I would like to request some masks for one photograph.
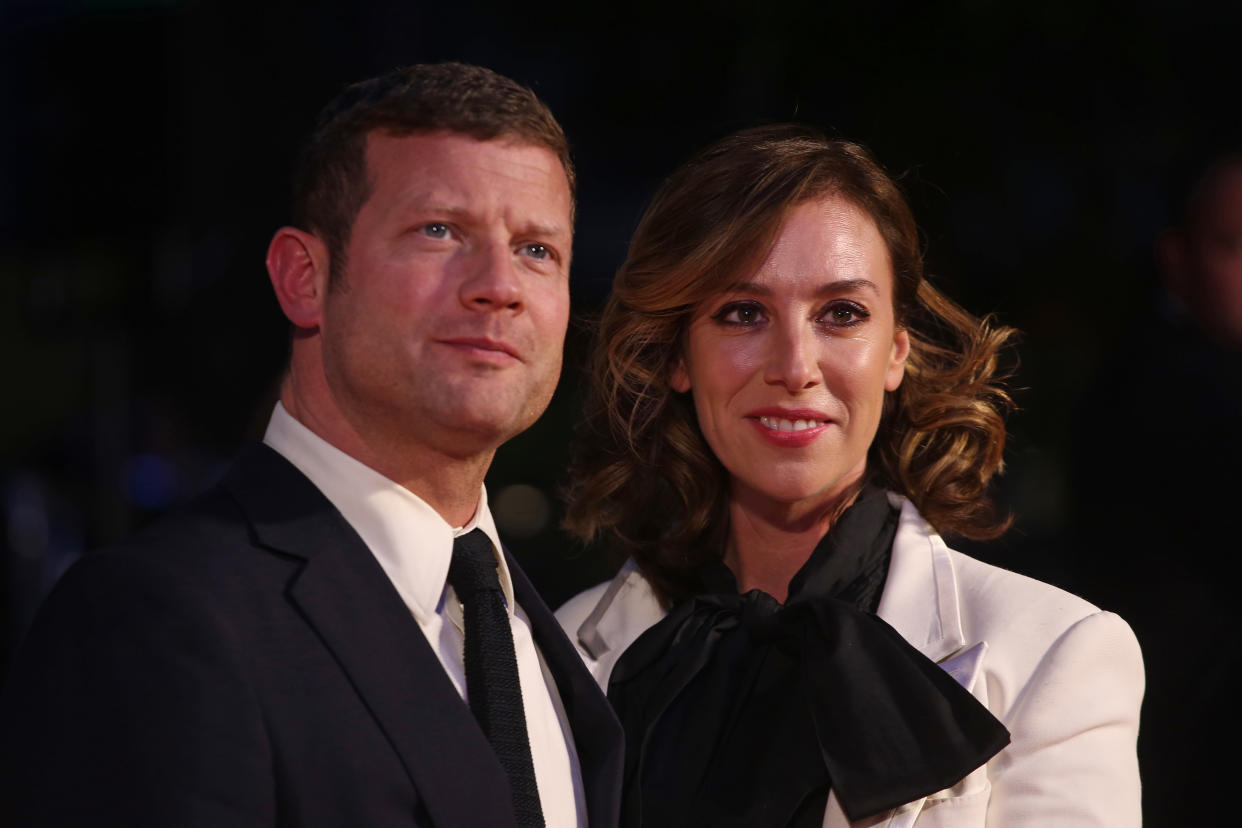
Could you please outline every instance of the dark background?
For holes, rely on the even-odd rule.
[[[1178,824],[1223,802],[1234,767],[1205,759],[1239,717],[1221,702],[1235,684],[1238,623],[1218,590],[1235,576],[1236,533],[1212,535],[1187,551],[1153,539],[1145,548],[1100,549],[1110,527],[1082,524],[1096,502],[1118,502],[1108,485],[1084,484],[1085,444],[1115,442],[1126,405],[1153,407],[1179,391],[1177,374],[1128,384],[1125,402],[1106,411],[1086,403],[1123,367],[1158,295],[1151,248],[1187,175],[1212,152],[1240,146],[1239,4],[1059,2],[1023,3],[755,2],[520,5],[482,2],[236,3],[165,0],[0,0],[0,349],[4,355],[0,428],[4,660],[49,584],[78,555],[119,538],[213,480],[244,440],[261,436],[284,357],[286,329],[262,268],[267,240],[284,221],[293,152],[319,107],[346,83],[407,63],[452,59],[482,63],[532,86],[563,122],[573,146],[581,187],[573,282],[575,310],[586,318],[599,307],[635,223],[658,180],[697,148],[731,130],[764,121],[801,120],[868,145],[903,182],[925,235],[930,274],[974,313],[992,312],[1024,332],[1007,476],[997,495],[1018,517],[1013,532],[993,545],[958,544],[984,559],[1060,584],[1131,620],[1144,646],[1150,678],[1142,747],[1148,825]],[[503,531],[552,606],[610,573],[598,554],[574,545],[556,527],[589,322],[570,331],[564,381],[545,419],[499,453],[488,483]],[[1202,459],[1126,436],[1162,479],[1208,487]],[[1173,611],[1187,617],[1174,636],[1163,620]],[[1175,580],[1164,577],[1163,562],[1186,561]]]

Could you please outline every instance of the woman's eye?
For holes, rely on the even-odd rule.
[[[829,306],[821,318],[831,325],[841,327],[851,327],[864,321],[870,316],[864,309],[852,304],[840,303]]]
[[[525,244],[521,249],[523,253],[529,257],[538,260],[544,260],[551,257],[551,251],[547,246],[536,243]]]
[[[757,324],[763,320],[762,308],[758,305],[753,303],[733,303],[722,308],[712,317],[718,321],[729,325],[748,326]]]
[[[449,233],[449,229],[448,225],[441,223],[431,223],[422,228],[423,233],[430,238],[441,239],[446,238]]]

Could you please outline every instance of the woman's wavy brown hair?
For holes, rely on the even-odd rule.
[[[746,129],[719,141],[673,173],[661,186],[640,222],[600,320],[583,423],[577,434],[565,526],[586,541],[610,534],[637,563],[663,601],[671,603],[688,595],[690,573],[710,555],[720,554],[728,527],[729,477],[700,432],[691,397],[670,388],[671,373],[682,353],[683,339],[696,307],[741,281],[762,264],[790,209],[811,200],[840,195],[871,217],[885,241],[895,276],[896,323],[908,331],[911,345],[902,386],[886,395],[884,413],[868,457],[868,480],[908,497],[937,530],[978,540],[997,536],[1009,523],[997,517],[987,493],[988,482],[1001,468],[1009,398],[1001,383],[1000,355],[1015,331],[972,316],[925,281],[918,229],[898,186],[863,147],[793,124]]]

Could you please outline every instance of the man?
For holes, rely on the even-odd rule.
[[[326,109],[302,159],[295,195],[295,226],[277,230],[266,257],[271,283],[293,330],[291,362],[263,443],[245,452],[220,484],[192,506],[114,550],[89,557],[66,576],[43,608],[12,671],[4,701],[1,823],[25,825],[294,826],[614,825],[619,793],[621,735],[606,702],[515,562],[502,554],[481,484],[496,448],[538,418],[556,387],[567,320],[573,201],[572,171],[561,127],[529,90],[479,67],[445,64],[412,67],[350,87]],[[507,642],[508,658],[480,654],[478,640]],[[461,568],[491,578],[480,599]],[[489,700],[503,681],[510,681],[507,707]]]
[[[1208,166],[1190,190],[1179,226],[1166,229],[1156,242],[1163,286],[1189,322],[1215,347],[1225,352],[1242,350],[1242,152],[1221,157]]]
[[[1155,825],[1209,824],[1233,804],[1231,763],[1204,761],[1203,737],[1223,746],[1242,741],[1236,696],[1242,677],[1242,655],[1235,643],[1242,634],[1242,613],[1237,600],[1239,472],[1242,467],[1242,155],[1234,151],[1194,171],[1169,211],[1176,220],[1158,235],[1154,248],[1160,289],[1136,323],[1122,333],[1091,380],[1081,405],[1072,458],[1078,515],[1069,537],[1077,540],[1081,565],[1093,579],[1089,594],[1130,621],[1142,644],[1148,682],[1138,740],[1146,822]]]

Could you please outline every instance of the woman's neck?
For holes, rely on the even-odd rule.
[[[756,588],[766,592],[782,604],[786,601],[790,581],[806,562],[820,541],[843,511],[854,501],[861,488],[860,484],[851,487],[839,498],[813,505],[776,503],[760,496],[735,489],[730,502],[730,533],[723,560],[733,573],[741,594]]]

